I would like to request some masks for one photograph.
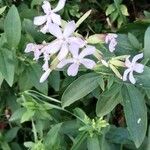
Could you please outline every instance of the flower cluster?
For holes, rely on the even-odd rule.
[[[137,63],[137,60],[142,58],[144,54],[139,54],[134,57],[132,61],[129,60],[129,57],[125,57],[125,62],[119,60],[111,61],[106,62],[102,55],[99,58],[97,51],[101,52],[97,50],[95,46],[88,45],[86,40],[80,35],[75,33],[77,26],[74,21],[65,22],[67,23],[62,27],[60,15],[56,13],[61,10],[65,5],[66,0],[59,0],[58,4],[56,8],[52,9],[50,4],[48,1],[44,1],[42,6],[43,12],[44,10],[45,15],[36,17],[34,19],[34,24],[40,27],[40,31],[45,34],[50,33],[55,39],[48,43],[44,42],[41,44],[37,44],[31,43],[27,44],[25,51],[26,53],[33,52],[34,54],[34,60],[38,61],[42,57],[44,62],[42,68],[44,72],[39,82],[44,82],[50,74],[52,70],[56,69],[60,69],[64,67],[68,67],[67,72],[68,76],[76,76],[78,72],[81,65],[88,69],[92,69],[97,65],[96,61],[91,59],[91,55],[95,56],[98,60],[102,64],[107,67],[110,67],[116,75],[125,81],[127,81],[127,77],[131,83],[135,85],[136,81],[133,75],[133,72],[142,73],[144,70],[144,65]],[[108,46],[110,53],[114,52],[116,48],[118,35],[113,33],[110,33],[105,36],[105,42]],[[115,67],[115,65],[120,67],[127,67],[122,77],[119,72]]]

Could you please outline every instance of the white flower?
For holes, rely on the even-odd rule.
[[[64,59],[67,55],[69,51],[69,45],[74,44],[78,45],[79,48],[81,48],[85,46],[85,41],[78,37],[73,36],[73,34],[76,29],[76,25],[74,21],[70,21],[72,22],[68,22],[65,27],[62,33],[62,29],[59,26],[55,24],[51,24],[49,27],[49,31],[52,35],[56,37],[57,39],[51,42],[47,47],[47,53],[51,54],[55,54],[55,53],[59,52],[58,55],[58,59],[60,60]]]
[[[144,70],[144,65],[136,62],[143,57],[143,53],[142,53],[140,54],[139,54],[133,57],[132,61],[129,60],[129,56],[127,59],[126,57],[125,65],[128,69],[125,70],[123,76],[123,81],[127,81],[127,77],[129,74],[129,79],[132,84],[135,84],[136,82],[135,77],[134,79],[133,73],[134,71],[138,73],[142,73]]]
[[[72,55],[72,58],[64,59],[59,63],[57,67],[59,68],[63,68],[65,65],[70,64],[70,65],[67,70],[67,74],[70,76],[76,76],[78,72],[79,68],[79,67],[81,64],[85,67],[89,69],[91,69],[97,64],[92,60],[84,57],[91,55],[95,52],[95,47],[93,46],[88,46],[82,50],[80,54],[79,53],[79,48],[76,44],[72,44],[71,46],[70,44],[70,51]]]
[[[34,60],[38,60],[41,54],[42,54],[41,49],[45,46],[41,44],[42,45],[38,45],[33,43],[29,43],[29,45],[28,43],[25,49],[25,53],[34,52]]]
[[[40,83],[42,83],[47,79],[50,74],[52,70],[50,69],[51,68],[47,69],[43,75],[42,75],[40,79]]]
[[[59,0],[58,4],[55,9],[52,10],[51,7],[50,3],[48,1],[44,1],[42,6],[43,10],[46,15],[42,16],[35,17],[34,20],[34,24],[38,26],[40,26],[44,25],[41,29],[40,31],[45,34],[46,33],[48,32],[48,27],[50,23],[54,23],[60,25],[61,25],[61,19],[60,15],[59,15],[55,13],[59,11],[64,7],[66,0]]]
[[[105,43],[108,44],[109,44],[109,51],[111,52],[115,51],[115,48],[117,44],[117,40],[115,39],[119,36],[116,34],[114,34],[110,33],[106,35],[105,39]]]

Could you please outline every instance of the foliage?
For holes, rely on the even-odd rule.
[[[63,7],[56,11],[58,0],[49,0],[53,10],[61,16],[61,25],[58,26],[62,32],[66,28],[66,24],[70,23],[77,28],[74,32],[63,39],[57,37],[52,24],[41,23],[40,25],[35,24],[35,17],[45,15],[41,7],[45,1],[43,0],[28,0],[24,1],[14,0],[0,0],[0,115],[0,149],[5,150],[99,150],[150,150],[150,130],[149,126],[150,98],[150,51],[150,10],[145,6],[149,5],[147,0],[137,2],[132,0],[126,1],[121,0],[107,1],[90,0],[86,1],[82,0],[67,0]],[[73,38],[80,41],[84,45],[80,47],[73,46],[73,50],[65,53],[65,49],[50,54],[52,57],[46,60],[45,53],[41,51],[57,39],[59,45],[64,40],[68,44],[66,39]],[[62,66],[64,58],[66,60],[71,59],[70,63],[66,63],[67,65]],[[75,56],[75,49],[80,53]],[[56,47],[52,46],[50,50],[55,50]],[[42,29],[45,25],[49,30]],[[75,66],[70,72],[71,65]],[[62,60],[58,58],[64,56]],[[41,52],[39,56],[37,52]],[[88,63],[84,63],[85,59]],[[60,0],[62,5],[63,0]],[[62,51],[61,55],[58,54]]]

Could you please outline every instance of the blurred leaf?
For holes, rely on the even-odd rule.
[[[62,123],[60,123],[55,125],[54,125],[47,134],[45,141],[46,148],[47,147],[51,147],[55,145],[58,141],[58,137],[60,129],[62,125]]]
[[[0,15],[4,12],[7,6],[3,6],[5,7],[1,7],[0,10]]]
[[[5,139],[7,142],[11,142],[17,135],[18,129],[19,131],[19,127],[13,127],[15,128],[11,128],[10,131],[9,129],[5,135]]]
[[[81,76],[71,84],[68,87],[65,91],[62,96],[62,106],[64,107],[68,106],[78,100],[82,98],[91,92],[97,87],[98,87],[98,83],[100,76],[98,74],[94,73],[90,73],[86,74],[82,76]]]
[[[110,129],[106,134],[106,139],[112,143],[123,144],[121,143],[125,144],[127,143],[131,140],[128,130],[126,128],[118,127],[118,128],[114,126],[111,126]]]
[[[12,48],[16,48],[18,45],[20,41],[21,37],[21,25],[20,16],[19,16],[17,8],[13,5],[9,10],[9,11],[5,19],[4,24],[4,30],[6,34],[6,37],[10,47]]]
[[[135,76],[137,83],[135,83],[142,87],[146,88],[150,88],[150,67],[145,66],[144,68],[144,72],[141,74],[139,74],[135,75]]]
[[[0,71],[2,75],[9,85],[12,86],[13,84],[14,78],[15,66],[14,62],[13,53],[10,51],[6,49],[1,49],[0,52]]]
[[[87,146],[88,150],[101,150],[99,141],[98,136],[94,136],[92,137],[88,137],[87,140]]]
[[[127,84],[123,86],[122,91],[122,95],[124,108],[125,116],[127,124],[127,127],[131,136],[131,137],[135,144],[137,148],[141,145],[145,137],[147,128],[147,110],[143,95],[141,93],[134,85]]]
[[[60,73],[57,71],[53,71],[50,75],[49,79],[49,83],[52,88],[56,91],[59,91],[60,87],[60,80],[61,82],[60,77]]]
[[[115,11],[116,7],[115,8],[114,4],[110,4],[106,10],[105,14],[106,12],[106,16],[110,15],[111,14]]]
[[[93,44],[99,44],[97,43],[101,44],[104,43],[105,35],[103,34],[95,34],[90,36],[89,36],[87,40],[88,43]]]
[[[150,59],[150,27],[148,27],[145,33],[144,42],[144,57]]]
[[[78,21],[77,20],[76,27],[78,27],[88,18],[91,13],[91,10],[87,11]]]
[[[20,108],[18,109],[14,112],[9,120],[10,121],[12,121],[21,120],[22,115],[25,113],[26,109],[24,108]]]
[[[72,145],[71,150],[79,150],[79,149],[82,145],[82,144],[87,138],[87,133],[83,132],[79,134],[78,134],[74,141],[73,146]]]
[[[34,116],[35,112],[36,111],[32,110],[28,109],[22,116],[21,121],[21,123],[28,121],[30,121],[33,116]]]
[[[120,5],[120,8],[123,15],[128,16],[129,16],[129,14],[126,6],[124,5]]]
[[[133,47],[139,50],[141,49],[141,46],[138,40],[133,34],[129,33],[128,32],[128,37],[130,42]]]
[[[31,8],[32,8],[36,5],[41,5],[44,0],[32,0],[31,4]]]

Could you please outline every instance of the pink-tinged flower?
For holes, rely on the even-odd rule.
[[[69,45],[74,44],[75,44],[80,48],[81,48],[85,46],[85,41],[78,37],[75,37],[73,34],[76,29],[76,25],[74,21],[70,21],[72,22],[68,22],[65,27],[63,31],[62,30],[59,26],[55,24],[51,24],[49,27],[49,31],[52,35],[56,37],[57,39],[51,42],[47,47],[47,53],[51,54],[55,54],[55,53],[59,52],[58,55],[58,59],[60,60],[64,59],[67,55],[69,51]]]
[[[95,52],[95,47],[93,46],[88,46],[81,51],[79,55],[79,47],[75,44],[73,44],[68,47],[70,47],[70,51],[72,55],[72,58],[64,59],[61,61],[60,62],[57,67],[58,68],[62,68],[68,64],[70,64],[70,65],[67,70],[67,74],[70,76],[76,76],[78,72],[79,68],[79,67],[81,64],[85,67],[89,69],[91,69],[97,64],[92,60],[84,57],[91,55]]]
[[[125,70],[123,76],[123,81],[127,81],[127,77],[129,76],[129,79],[132,84],[135,84],[136,82],[135,77],[134,79],[133,73],[134,71],[138,73],[142,73],[144,70],[144,65],[136,62],[143,57],[143,53],[142,53],[140,54],[139,54],[133,57],[132,61],[129,60],[129,56],[127,59],[126,57],[125,65],[128,69]]]
[[[45,46],[41,44],[42,45],[32,44],[34,43],[31,43],[27,44],[27,45],[25,49],[25,53],[33,52],[34,54],[34,60],[38,60],[41,54],[42,54],[41,49]]]
[[[47,69],[41,77],[40,79],[40,83],[42,83],[47,79],[50,74],[52,70],[50,68],[48,69]]]
[[[111,52],[115,51],[115,48],[117,44],[117,40],[115,39],[119,36],[116,34],[114,34],[110,33],[106,35],[105,39],[105,43],[108,44],[109,44],[109,51]]]
[[[61,25],[61,19],[60,15],[56,14],[56,12],[60,11],[64,7],[66,0],[59,0],[58,4],[55,9],[52,10],[51,7],[50,3],[48,1],[44,1],[42,6],[43,10],[46,15],[42,16],[35,17],[34,20],[34,24],[38,26],[40,26],[44,25],[41,29],[40,31],[45,34],[46,33],[48,32],[48,27],[50,23],[54,23],[60,25]]]

